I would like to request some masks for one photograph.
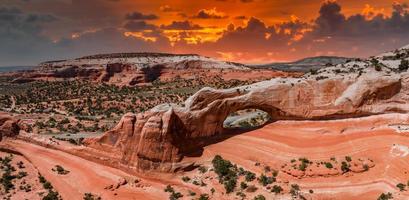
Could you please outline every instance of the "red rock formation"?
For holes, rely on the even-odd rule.
[[[17,120],[10,116],[4,113],[0,113],[0,141],[1,141],[3,137],[12,137],[17,136],[20,130],[20,128],[18,124],[18,120]]]
[[[224,133],[223,122],[230,113],[240,110],[251,108],[263,110],[269,113],[274,120],[289,119],[321,119],[344,118],[394,112],[407,113],[409,109],[408,101],[409,81],[409,74],[389,74],[372,70],[363,75],[351,74],[347,77],[333,75],[333,78],[322,80],[310,75],[297,79],[292,78],[284,79],[280,78],[262,82],[247,86],[224,90],[217,90],[209,88],[204,88],[195,94],[186,101],[184,107],[173,105],[160,105],[146,112],[135,115],[131,114],[125,115],[116,127],[97,140],[89,141],[89,147],[117,154],[122,158],[118,162],[123,166],[141,171],[173,171],[187,166],[180,162],[183,157],[199,151],[213,138]]]

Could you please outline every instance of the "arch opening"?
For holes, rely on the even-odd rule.
[[[249,130],[258,128],[263,126],[271,122],[272,122],[272,118],[269,113],[259,109],[242,109],[244,110],[240,110],[233,112],[231,112],[226,118],[223,123],[223,128],[226,130]]]

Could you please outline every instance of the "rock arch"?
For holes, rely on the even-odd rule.
[[[280,78],[232,89],[220,90],[209,88],[204,88],[189,98],[183,107],[175,105],[166,104],[160,105],[144,113],[125,115],[116,127],[98,139],[88,141],[88,147],[118,154],[117,166],[138,171],[156,171],[167,172],[180,169],[190,164],[181,162],[183,157],[201,149],[210,140],[223,134],[223,121],[231,112],[249,108],[254,108],[266,111],[274,120],[293,119],[324,119],[344,117],[350,117],[391,112],[408,112],[409,108],[407,104],[409,97],[400,89],[407,88],[407,81],[403,82],[400,74],[388,75],[380,73],[353,77],[346,79],[342,77],[320,80],[303,78],[295,79],[284,79]],[[385,87],[389,89],[388,95],[377,95],[384,94]]]

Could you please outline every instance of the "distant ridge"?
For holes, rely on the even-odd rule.
[[[100,59],[119,58],[126,58],[145,57],[164,57],[183,56],[201,56],[197,54],[179,54],[163,53],[143,52],[130,52],[128,53],[119,53],[101,54],[91,55],[78,58],[76,59]]]
[[[268,68],[283,71],[284,71],[307,72],[311,70],[318,70],[322,68],[327,66],[341,64],[351,60],[354,60],[355,58],[340,57],[334,56],[319,56],[315,57],[310,57],[301,59],[294,62],[271,63],[267,64],[257,65],[253,65],[249,67],[256,68]]]
[[[13,72],[22,71],[31,70],[35,68],[35,66],[3,66],[5,67],[0,67],[0,73],[7,72]]]

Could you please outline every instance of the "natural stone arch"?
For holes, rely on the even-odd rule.
[[[119,154],[115,166],[140,171],[172,171],[186,167],[189,163],[181,162],[183,157],[201,149],[213,138],[223,135],[223,121],[231,112],[249,108],[256,108],[267,112],[274,120],[291,119],[328,119],[336,117],[352,117],[398,111],[408,113],[407,105],[408,97],[400,91],[402,87],[407,87],[408,83],[398,75],[388,75],[379,73],[380,74],[357,76],[346,80],[342,77],[318,81],[314,79],[276,79],[247,86],[223,90],[218,90],[210,88],[204,88],[189,98],[183,107],[169,104],[160,105],[144,113],[124,117],[114,129],[108,132],[102,138],[87,142],[89,146],[98,149]],[[391,93],[386,96],[382,95],[386,87]],[[384,101],[398,102],[391,104]]]

